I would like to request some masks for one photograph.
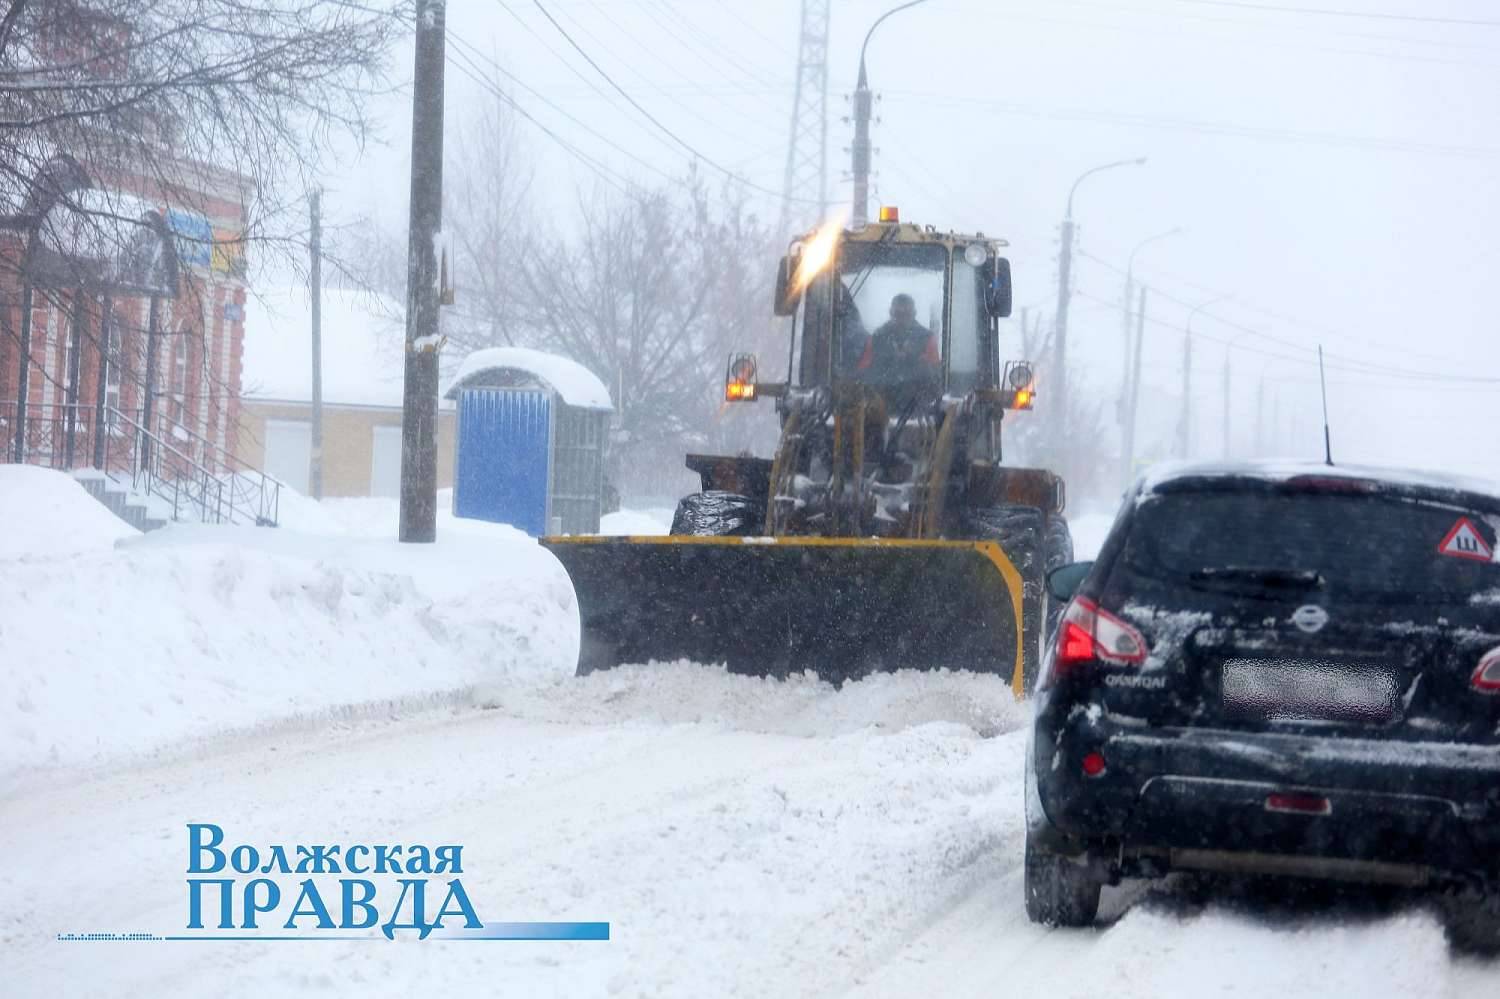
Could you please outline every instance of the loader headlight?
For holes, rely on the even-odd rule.
[[[989,250],[983,243],[971,243],[964,249],[964,260],[972,267],[978,268],[984,265],[989,257]]]
[[[1009,387],[1015,390],[1025,389],[1033,383],[1034,375],[1030,365],[1023,363],[1015,363],[1010,366],[1008,374]]]

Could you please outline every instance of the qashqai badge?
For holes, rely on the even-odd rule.
[[[1305,605],[1298,608],[1292,615],[1291,619],[1293,624],[1303,632],[1311,634],[1319,631],[1328,623],[1329,615],[1325,609],[1317,605]]]

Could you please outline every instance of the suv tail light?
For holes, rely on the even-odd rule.
[[[1500,646],[1485,655],[1480,661],[1471,679],[1471,686],[1479,692],[1492,695],[1500,693]]]
[[[1139,666],[1146,660],[1148,651],[1146,640],[1138,630],[1085,597],[1076,597],[1069,605],[1060,621],[1051,668],[1042,679],[1041,686],[1048,686],[1055,677],[1087,664],[1095,662],[1125,666]]]

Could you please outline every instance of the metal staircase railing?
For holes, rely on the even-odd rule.
[[[0,401],[0,433],[7,443],[0,461],[41,465],[64,471],[94,467],[113,477],[128,477],[133,490],[170,506],[172,520],[194,520],[205,523],[275,526],[278,521],[280,483],[234,457],[231,453],[159,414],[155,433],[136,416],[114,407],[104,407],[102,425],[97,427],[99,408],[92,404],[28,404],[23,432],[17,424],[17,403]]]

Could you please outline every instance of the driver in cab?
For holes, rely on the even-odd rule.
[[[917,322],[915,302],[910,294],[901,293],[894,296],[891,302],[888,321],[883,324],[866,340],[863,352],[855,366],[861,380],[878,384],[937,380],[941,361],[937,336]]]

